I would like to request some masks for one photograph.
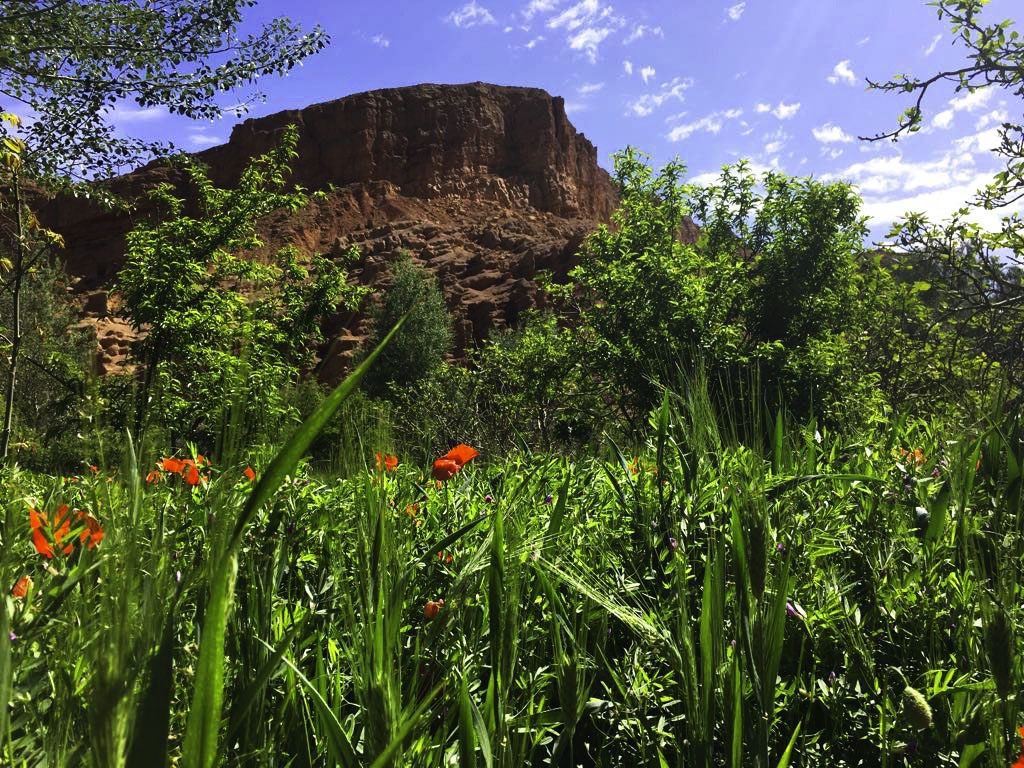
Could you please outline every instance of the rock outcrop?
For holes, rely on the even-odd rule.
[[[538,89],[477,84],[425,85],[373,91],[246,121],[235,127],[228,143],[197,153],[217,185],[232,185],[250,158],[271,148],[287,123],[299,126],[298,157],[293,165],[293,181],[309,190],[327,193],[298,214],[271,216],[259,226],[268,252],[293,244],[301,254],[324,253],[339,257],[352,245],[358,246],[362,258],[349,272],[358,282],[378,288],[387,284],[390,263],[404,251],[432,270],[439,280],[455,322],[457,354],[498,328],[514,325],[523,311],[541,301],[535,277],[540,269],[563,277],[573,265],[576,252],[586,234],[611,215],[616,201],[610,177],[597,164],[596,148],[567,120],[562,99]],[[116,370],[123,364],[128,332],[112,313],[117,299],[104,293],[123,260],[123,235],[148,212],[143,201],[131,213],[99,211],[84,201],[61,199],[42,211],[47,224],[65,236],[67,268],[76,282],[84,323],[97,327],[99,370]],[[367,330],[364,313],[329,318],[326,329],[330,338],[320,370],[324,380],[336,380]],[[172,170],[158,162],[109,182],[113,192],[133,200],[157,183],[176,179]]]

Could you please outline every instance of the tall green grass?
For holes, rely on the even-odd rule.
[[[170,475],[151,485],[130,455],[123,466],[70,481],[3,469],[0,631],[0,755],[12,766],[565,766],[1009,765],[1019,754],[1024,541],[1021,495],[1024,429],[1019,417],[995,417],[972,433],[904,416],[849,436],[751,410],[739,427],[718,415],[704,383],[697,381],[667,393],[634,446],[610,443],[604,457],[569,457],[530,453],[480,457],[438,487],[425,464],[401,460],[394,472],[376,468],[373,454],[389,446],[364,444],[342,476],[312,472],[301,457],[317,429],[350,390],[341,388],[247,481],[240,461],[219,460],[196,487]],[[72,526],[73,554],[46,560],[33,549],[27,509],[54,510],[64,503],[98,517],[105,535],[95,550],[81,546]],[[924,729],[906,711],[905,684],[925,696],[932,720]],[[26,574],[34,580],[27,596],[16,598],[9,589]]]

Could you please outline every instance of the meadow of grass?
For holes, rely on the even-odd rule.
[[[700,386],[666,395],[635,443],[575,457],[526,451],[437,465],[389,459],[388,445],[366,445],[343,459],[344,473],[315,473],[301,456],[326,415],[348,392],[336,392],[282,448],[208,462],[195,454],[136,460],[130,446],[121,467],[96,466],[71,479],[4,469],[3,546],[0,561],[0,753],[10,766],[522,766],[527,765],[698,766],[1009,766],[1020,755],[1024,525],[1021,495],[1024,427],[1019,417],[997,416],[971,433],[908,417],[878,420],[853,436],[776,416],[743,439],[718,416]]]

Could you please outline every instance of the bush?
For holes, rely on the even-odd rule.
[[[436,281],[424,267],[415,265],[406,253],[392,265],[392,281],[371,310],[371,330],[360,354],[360,359],[374,349],[411,306],[413,310],[401,331],[392,339],[363,380],[363,390],[373,395],[394,395],[396,389],[407,388],[417,384],[438,368],[450,348],[452,339],[451,319]]]

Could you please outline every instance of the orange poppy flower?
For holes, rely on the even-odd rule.
[[[147,474],[146,479],[146,484],[155,484],[159,482],[161,478],[161,475],[159,470],[154,469]]]
[[[465,444],[459,444],[453,448],[446,454],[434,462],[432,470],[432,475],[435,480],[442,481],[450,479],[468,462],[479,455],[476,450]]]
[[[453,560],[453,555],[448,553],[446,557],[445,554],[442,550],[437,553],[437,560],[445,562],[450,564]]]
[[[52,529],[45,514],[30,508],[30,523],[33,534],[33,543],[38,553],[50,559],[54,558],[54,548],[44,530],[49,528],[55,544],[60,547],[62,539],[70,532],[70,515],[66,504],[59,508],[57,521],[60,525],[56,530]],[[73,551],[73,543],[68,543],[63,550],[63,554],[68,555]]]
[[[185,460],[186,467],[182,473],[182,476],[189,485],[197,485],[201,480],[196,463],[191,460]]]
[[[378,452],[375,457],[376,461],[376,467],[378,471],[392,471],[397,467],[398,461],[397,456],[383,454]]]
[[[450,479],[459,471],[460,467],[456,462],[450,459],[442,458],[435,461],[432,468],[432,477],[438,481],[444,481]]]
[[[424,607],[423,611],[424,619],[431,620],[437,617],[445,603],[444,599],[440,599],[436,601],[432,600],[428,600]]]
[[[252,468],[247,466],[243,473],[246,478],[250,481],[254,481],[256,477],[255,473]]]
[[[26,597],[28,590],[32,587],[33,583],[31,578],[26,576],[18,580],[12,589],[12,596],[17,599]]]
[[[1021,737],[1022,743],[1022,751],[1021,755],[1016,762],[1011,765],[1011,768],[1024,768],[1024,725],[1023,727],[1018,728],[1018,732]]]
[[[174,458],[164,458],[160,463],[161,468],[165,471],[173,473],[180,474],[184,471],[186,464],[185,460]]]
[[[103,539],[103,531],[98,521],[93,517],[81,511],[77,511],[77,520],[84,521],[85,527],[80,536],[80,542],[87,545],[89,549],[94,549],[97,544]]]

